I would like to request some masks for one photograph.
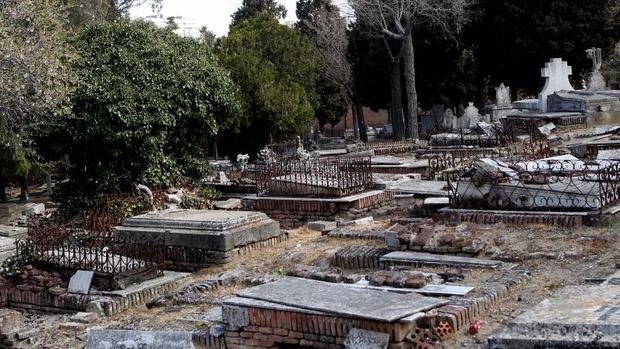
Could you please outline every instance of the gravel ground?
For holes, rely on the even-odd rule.
[[[490,226],[469,225],[468,230],[485,244],[480,256],[518,263],[518,269],[529,271],[532,275],[530,281],[515,288],[506,299],[484,316],[486,323],[477,335],[471,336],[464,331],[443,344],[444,348],[485,348],[487,337],[496,332],[512,319],[554,293],[563,286],[584,284],[584,278],[607,276],[615,271],[618,247],[617,229],[575,227],[566,229],[541,226],[518,227],[498,224]],[[224,267],[204,269],[194,275],[194,280],[199,281],[219,274],[223,271],[237,269],[260,275],[280,276],[283,270],[295,264],[325,266],[329,263],[324,253],[338,247],[363,244],[381,246],[382,242],[354,240],[330,239],[304,229],[299,229],[291,232],[291,239],[279,245],[254,252]],[[234,294],[236,287],[224,287],[205,295],[198,304],[173,304],[150,309],[143,307],[130,310],[110,318],[99,319],[94,326],[116,328],[182,330],[193,330],[206,327],[203,322],[186,320],[203,314],[225,297]],[[59,329],[60,324],[68,321],[68,315],[27,315],[27,327],[39,329],[38,341],[43,348],[80,348],[84,346],[87,330],[73,332]],[[480,286],[493,281],[494,272],[482,270],[464,270],[465,278],[463,285]],[[450,270],[445,268],[424,268],[425,271]]]

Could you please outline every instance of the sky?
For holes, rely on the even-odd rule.
[[[159,24],[164,24],[165,18],[180,16],[184,18],[175,20],[180,27],[184,34],[189,35],[196,36],[200,27],[205,26],[219,37],[227,34],[231,16],[242,3],[242,0],[163,0],[162,14],[163,19],[149,19]],[[150,5],[147,4],[131,9],[130,14],[132,18],[143,18],[154,15]],[[295,8],[296,0],[279,0],[287,9],[287,17],[283,22],[294,22],[297,20],[295,14]],[[346,5],[346,0],[334,0],[334,3],[341,7]]]

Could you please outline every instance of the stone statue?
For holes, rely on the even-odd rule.
[[[447,108],[444,112],[442,117],[441,124],[442,128],[449,129],[456,129],[458,126],[458,118],[454,115],[452,110],[451,108]]]
[[[495,88],[496,92],[496,105],[499,106],[510,106],[512,103],[511,98],[510,87],[504,85],[504,83],[501,83],[500,86]]]
[[[464,109],[464,114],[459,119],[459,128],[462,129],[471,128],[476,127],[480,120],[479,109],[475,107],[473,102],[469,102],[468,107]]]
[[[586,49],[587,58],[591,59],[593,62],[593,72],[599,72],[602,66],[602,50],[599,48],[592,48],[587,50]]]
[[[268,164],[277,162],[277,155],[266,145],[264,148],[259,151],[258,157],[259,161],[260,161],[264,163],[268,163]]]
[[[602,64],[602,50],[599,48],[593,48],[586,50],[587,58],[591,59],[593,63],[593,69],[590,75],[588,82],[588,91],[593,92],[597,92],[606,89],[606,83],[603,76],[600,71]]]

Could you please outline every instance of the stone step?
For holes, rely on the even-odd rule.
[[[98,319],[98,315],[94,313],[84,312],[79,312],[70,317],[70,321],[77,323],[86,324],[91,324],[97,320]]]
[[[68,332],[76,332],[81,331],[86,329],[86,324],[82,323],[74,322],[64,322],[66,323],[62,323],[59,325],[59,329]]]

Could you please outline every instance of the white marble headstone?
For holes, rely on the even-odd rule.
[[[559,91],[573,91],[574,89],[569,80],[569,76],[572,75],[572,67],[567,65],[569,64],[560,58],[552,58],[550,62],[546,63],[544,68],[541,69],[541,76],[547,79],[542,91],[539,94],[539,103],[540,111],[547,112],[547,97]]]

